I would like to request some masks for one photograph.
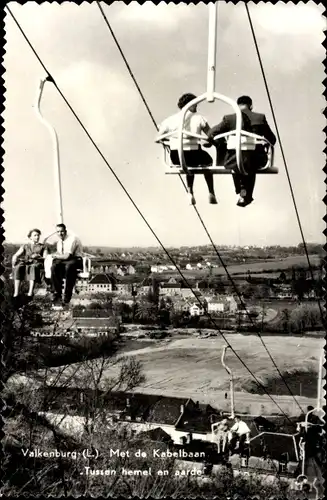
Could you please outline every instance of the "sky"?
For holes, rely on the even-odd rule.
[[[31,1],[23,5],[10,1],[8,5],[47,68],[156,234],[166,246],[203,245],[209,241],[178,177],[164,174],[162,147],[154,143],[156,131],[95,2],[78,5],[68,1],[62,4],[45,2],[39,5]],[[323,4],[308,3],[248,3],[258,41],[305,239],[309,242],[323,241],[325,207],[322,201],[325,194],[324,173],[324,108],[323,87],[324,31]],[[7,242],[23,242],[32,226],[40,228],[44,237],[53,232],[57,219],[53,164],[54,152],[50,134],[36,113],[37,90],[44,71],[8,13],[5,20],[6,40],[4,62],[5,69],[4,156],[4,185],[5,237]],[[191,92],[198,95],[206,92],[208,6],[146,2],[142,5],[117,1],[109,5],[101,4],[157,122],[176,112],[176,103],[182,93]],[[59,136],[63,190],[64,220],[69,230],[77,234],[85,245],[132,246],[152,246],[158,243],[54,87],[48,82],[42,98],[42,113],[55,128]],[[209,205],[206,186],[202,175],[194,178],[197,207],[215,243],[219,245],[295,245],[302,242],[279,145],[275,153],[275,165],[279,167],[279,174],[258,176],[253,203],[245,209],[237,207],[231,176],[214,176],[218,205]],[[252,96],[255,110],[264,113],[274,132],[272,116],[243,1],[235,4],[219,2],[218,11],[216,91],[235,99],[244,94]],[[216,102],[199,106],[198,111],[206,116],[212,126],[231,110],[225,105]]]

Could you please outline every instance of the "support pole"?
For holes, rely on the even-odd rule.
[[[40,80],[39,90],[37,98],[37,104],[36,108],[38,112],[38,115],[42,123],[47,127],[50,132],[53,141],[54,161],[53,168],[54,166],[54,180],[56,192],[56,211],[57,223],[63,223],[64,220],[63,215],[62,190],[61,181],[60,154],[59,147],[59,143],[57,134],[54,128],[50,124],[43,116],[41,112],[41,102],[44,86],[47,81],[52,81],[51,77],[48,76]]]
[[[318,378],[317,385],[317,409],[319,410],[321,409],[322,395],[322,387],[323,371],[323,367],[325,359],[324,347],[322,349],[319,362]]]
[[[324,349],[322,349],[319,361],[318,375],[317,384],[317,401],[316,406],[313,410],[308,411],[305,417],[305,429],[307,433],[308,427],[308,418],[311,413],[322,410],[321,399],[322,401],[322,373],[325,356],[324,353]]]
[[[209,4],[209,24],[208,47],[208,58],[207,81],[207,102],[214,102],[215,83],[216,69],[216,51],[217,29],[217,16],[218,2],[214,2]]]
[[[229,375],[230,381],[230,391],[231,411],[231,418],[235,418],[235,413],[234,394],[234,389],[233,376],[232,372],[229,367],[228,368],[224,361],[226,352],[226,350],[230,347],[226,345],[223,349],[223,351],[221,360],[222,364],[226,370]]]

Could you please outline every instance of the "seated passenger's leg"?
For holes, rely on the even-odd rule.
[[[241,181],[242,177],[240,174],[232,174],[236,194],[240,194],[241,188],[242,190],[242,185]]]
[[[41,263],[37,262],[36,262],[27,266],[26,271],[26,275],[27,279],[29,282],[29,287],[28,296],[32,298],[34,290],[35,284],[36,282],[40,283],[41,270],[43,267]]]
[[[72,292],[76,281],[77,275],[77,271],[78,263],[76,259],[71,259],[73,260],[66,261],[65,264],[65,278],[66,280],[64,296],[64,301],[67,305],[70,301],[72,296]]]
[[[250,204],[253,200],[253,193],[255,185],[256,178],[256,174],[254,173],[249,173],[247,177],[247,185],[246,192],[247,190],[246,199]]]
[[[213,162],[212,158],[207,151],[200,148],[195,152],[194,156],[194,160],[197,165],[204,167],[204,176],[208,187],[209,195],[209,203],[214,204],[218,204],[215,196],[214,187],[214,182],[213,173],[205,171],[205,167],[212,166]]]
[[[237,444],[238,438],[238,436],[237,435],[233,435],[229,443],[229,447],[232,453],[235,449]]]
[[[51,270],[51,279],[54,297],[53,298],[54,301],[59,301],[57,300],[61,299],[62,293],[62,286],[64,274],[64,265],[62,261],[54,259],[52,263]]]
[[[242,454],[243,454],[245,445],[246,435],[244,434],[239,437],[239,453]]]
[[[212,204],[217,204],[217,202],[214,190],[214,181],[213,174],[210,172],[205,172],[204,175],[208,187],[209,193],[209,203]]]
[[[32,297],[34,293],[34,291],[35,281],[33,280],[29,280],[29,284],[28,297]]]
[[[227,144],[225,139],[223,138],[215,142],[215,143],[217,158],[216,162],[219,167],[219,165],[223,165],[225,164],[225,160],[227,149]]]
[[[194,180],[195,177],[194,174],[187,174],[186,177],[188,192],[189,192],[190,202],[191,205],[195,205],[196,203],[193,190]]]
[[[20,289],[21,281],[25,279],[26,269],[24,262],[20,262],[14,266],[13,271],[14,288],[14,292],[13,297],[17,297],[19,295]]]
[[[18,297],[20,291],[20,287],[21,281],[19,280],[14,280],[14,292],[13,297]]]

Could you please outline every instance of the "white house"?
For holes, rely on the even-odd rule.
[[[209,313],[218,312],[225,312],[226,308],[226,305],[222,302],[218,300],[212,300],[207,302],[207,309]]]
[[[204,312],[203,308],[200,308],[197,304],[193,304],[189,309],[189,312],[191,316],[200,316],[204,314]]]
[[[125,274],[124,270],[120,267],[118,267],[117,270],[117,275],[120,276],[124,276]]]
[[[175,311],[185,311],[185,312],[189,311],[190,305],[189,303],[185,301],[178,298],[173,300],[173,306]]]
[[[160,286],[160,295],[167,296],[180,296],[181,294],[181,284],[179,283],[172,283],[168,282],[163,284]]]

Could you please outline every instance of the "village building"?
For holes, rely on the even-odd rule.
[[[104,293],[113,292],[114,282],[113,278],[110,275],[103,273],[94,275],[90,280],[89,280],[87,288],[85,287],[84,286],[83,291],[85,290],[90,293]]]
[[[99,336],[106,335],[110,333],[120,333],[122,321],[121,317],[113,315],[111,311],[101,309],[97,310],[91,309],[74,309],[72,313],[73,323],[71,330],[77,333],[86,334],[93,336]]]

